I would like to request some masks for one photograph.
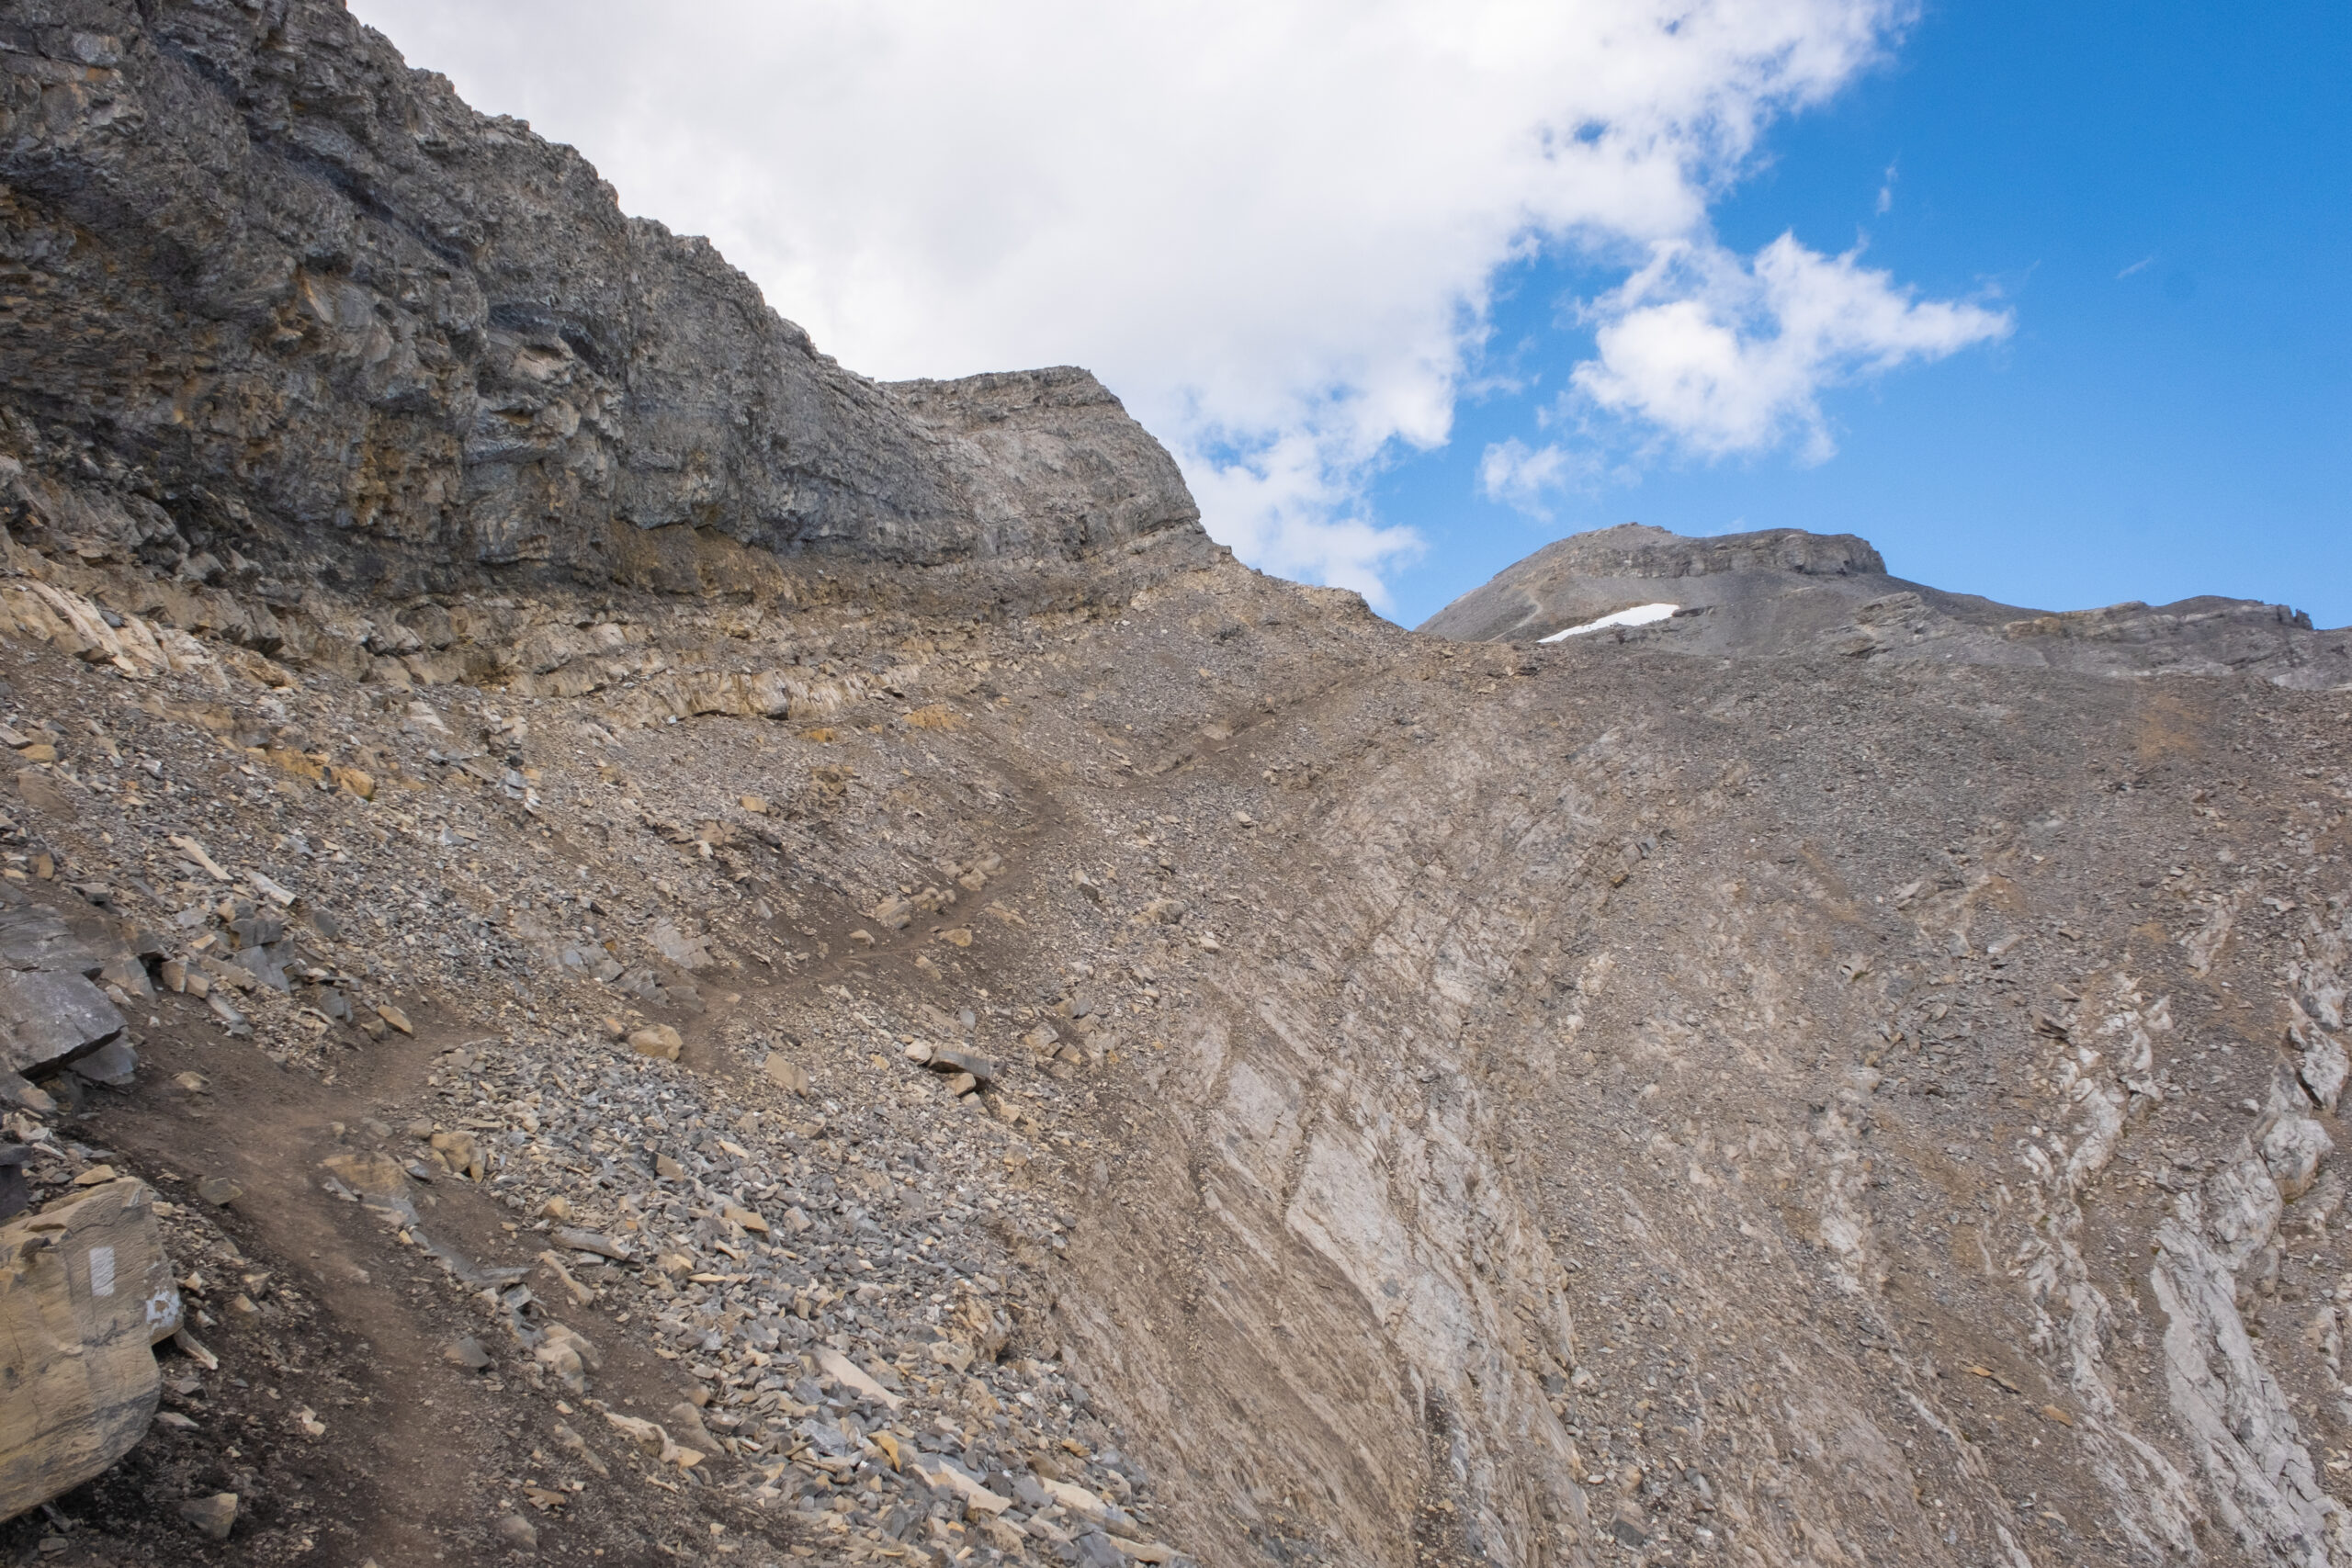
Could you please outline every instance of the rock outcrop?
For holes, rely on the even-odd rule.
[[[1075,558],[1196,522],[1172,461],[1086,372],[1066,368],[889,388],[842,370],[705,243],[621,214],[611,190],[575,152],[473,110],[335,5],[78,0],[18,8],[0,32],[0,382],[17,449],[112,480],[120,515],[75,536],[206,582],[228,573],[395,592],[481,582],[488,568],[536,568],[592,579],[629,575],[631,530],[705,528],[765,550],[892,562]]]

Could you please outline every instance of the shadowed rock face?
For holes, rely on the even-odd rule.
[[[1076,557],[1197,519],[1173,464],[1089,373],[1067,367],[891,389],[842,370],[705,243],[621,214],[612,191],[576,153],[463,105],[443,77],[408,70],[384,39],[331,5],[80,4],[14,8],[0,34],[0,267],[12,298],[0,321],[0,389],[14,412],[105,467],[130,467],[177,533],[145,542],[150,558],[329,556],[344,576],[401,586],[521,562],[600,576],[616,570],[616,532],[689,525],[770,550],[895,562]]]
[[[1672,602],[1679,610],[1670,620],[1598,634],[1702,654],[1734,656],[1808,652],[2065,669],[2102,674],[2243,672],[2302,689],[2328,689],[2352,682],[2352,629],[2316,633],[2306,615],[2286,607],[2204,595],[2157,608],[2139,603],[2057,614],[2017,608],[1894,578],[1876,550],[1860,537],[1778,530],[1690,539],[1653,526],[1630,524],[1561,539],[1510,567],[1423,623],[1422,632],[1468,640],[1533,641],[1636,605]]]

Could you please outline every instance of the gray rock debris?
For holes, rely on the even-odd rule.
[[[20,903],[0,908],[0,1068],[28,1077],[69,1063],[117,1040],[127,1025],[121,1012],[93,980],[107,967],[107,958],[74,936],[62,918],[42,905]]]
[[[595,1393],[597,1357],[537,1292],[625,1309],[675,1361],[689,1394],[655,1419],[607,1416],[660,1467],[739,1490],[756,1507],[817,1515],[849,1498],[852,1530],[874,1545],[925,1540],[940,1499],[956,1497],[983,1538],[1016,1560],[1045,1560],[1065,1540],[1103,1561],[1181,1562],[1152,1535],[1145,1474],[1109,1444],[1071,1368],[1006,1354],[1014,1318],[1045,1322],[1036,1280],[1000,1238],[1034,1247],[1061,1228],[1044,1195],[1001,1186],[1006,1154],[1024,1145],[1002,1122],[963,1111],[910,1061],[882,1079],[827,1080],[823,1113],[812,1117],[775,1067],[747,1081],[748,1102],[670,1060],[605,1040],[527,1034],[454,1052],[431,1113],[408,1121],[412,1139],[462,1122],[487,1150],[478,1179],[550,1243],[536,1279],[469,1269],[489,1329],[518,1346],[521,1375],[580,1397]],[[843,1021],[854,1034],[890,1036],[896,1022],[858,1010]],[[412,1222],[386,1213],[387,1228],[438,1255]],[[448,1354],[473,1366],[487,1343],[460,1338]],[[1013,1070],[966,1052],[937,1050],[987,1067],[1000,1085]],[[356,1135],[386,1138],[400,1113]]]

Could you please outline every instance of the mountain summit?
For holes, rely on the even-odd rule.
[[[2248,674],[2301,689],[2330,689],[2352,682],[2352,628],[2315,633],[2307,615],[2283,606],[2208,596],[2155,607],[2134,602],[2095,610],[2050,614],[1942,591],[1891,576],[1877,550],[1858,536],[1782,529],[1690,538],[1636,523],[1562,538],[1516,563],[1421,624],[1424,634],[1475,640],[1544,640],[1641,606],[1673,605],[1632,626],[1599,628],[1689,652],[1729,656],[1832,652],[1841,655],[2052,668],[2103,674]]]

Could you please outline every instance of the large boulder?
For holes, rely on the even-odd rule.
[[[0,1519],[14,1517],[97,1475],[141,1440],[157,1407],[162,1385],[151,1347],[180,1327],[181,1303],[154,1213],[153,1191],[137,1179],[122,1178],[75,1193],[0,1226],[0,1333],[8,1348],[7,1375],[0,1380]]]

